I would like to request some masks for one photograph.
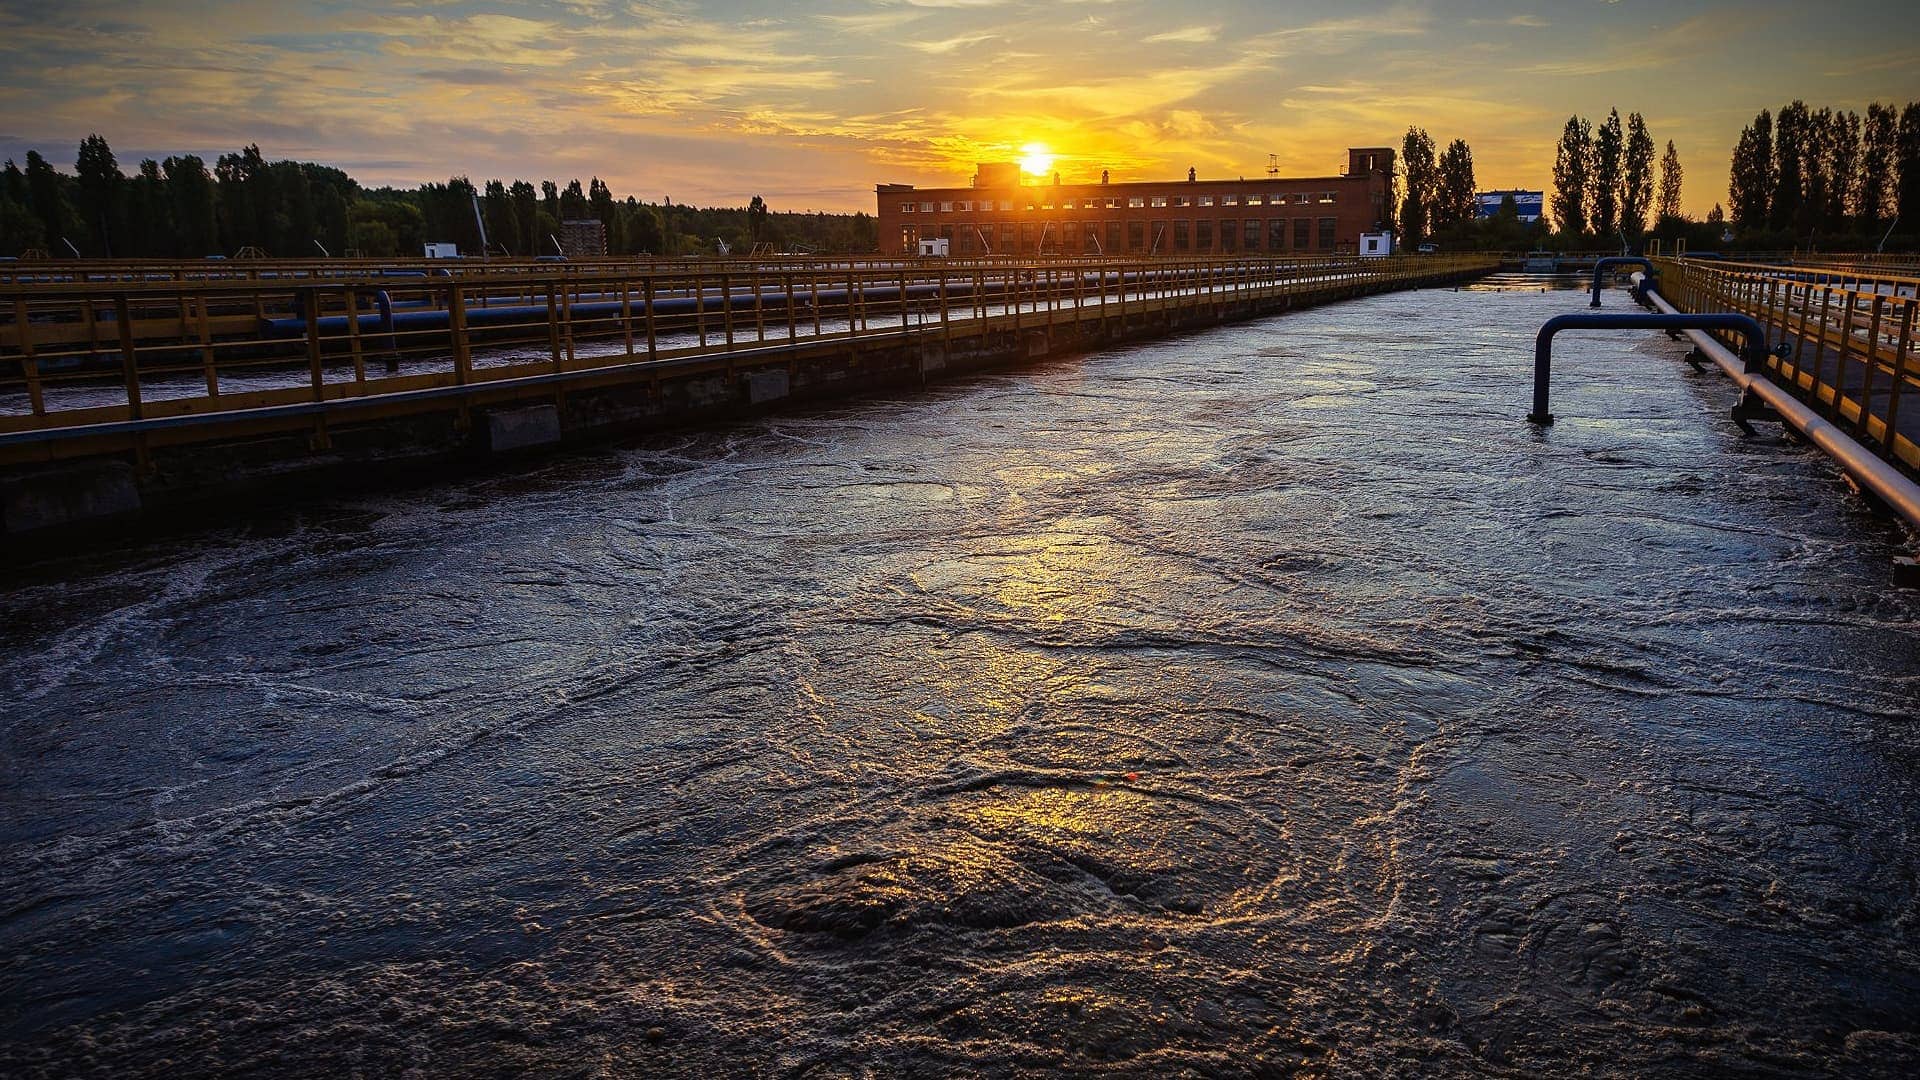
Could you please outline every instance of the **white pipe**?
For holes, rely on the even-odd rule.
[[[1920,485],[1853,439],[1761,373],[1748,373],[1740,358],[1704,331],[1686,330],[1685,334],[1703,354],[1712,359],[1740,389],[1764,401],[1810,442],[1832,456],[1845,473],[1880,498],[1913,527],[1920,530]],[[1679,311],[1657,292],[1657,286],[1646,293],[1663,312],[1676,315]],[[1644,278],[1644,273],[1637,272],[1631,276],[1637,286]]]

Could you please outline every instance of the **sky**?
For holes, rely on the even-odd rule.
[[[1278,0],[712,0],[559,0],[542,4],[480,0],[166,0],[0,0],[0,158],[35,148],[68,171],[81,137],[102,133],[130,173],[143,157],[190,151],[211,158],[253,142],[267,155],[335,164],[371,186],[447,179],[605,179],[620,197],[732,206],[761,194],[775,210],[873,210],[875,183],[966,184],[976,161],[1015,160],[1027,144],[1046,144],[1065,180],[1117,180],[1264,175],[1273,154],[1284,176],[1337,174],[1348,146],[1397,145],[1410,124],[1471,144],[1481,188],[1549,188],[1554,144],[1569,114],[1643,113],[1658,144],[1673,139],[1685,169],[1684,208],[1697,216],[1725,197],[1727,156],[1745,122],[1790,100],[1861,111],[1870,100],[1920,101],[1920,44],[1911,2],[1687,2],[1680,0],[1285,2]]]

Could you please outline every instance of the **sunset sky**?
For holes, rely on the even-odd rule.
[[[1396,144],[1410,123],[1472,143],[1481,187],[1548,187],[1555,138],[1569,113],[1644,112],[1657,141],[1676,140],[1686,169],[1685,208],[1698,215],[1725,196],[1727,150],[1752,114],[1790,99],[1860,110],[1871,100],[1920,100],[1920,43],[1910,2],[1689,3],[1676,0],[1565,0],[1559,3],[1283,3],[1270,0],[883,0],[529,3],[415,0],[128,2],[0,0],[0,157],[36,147],[66,170],[83,135],[105,134],[128,172],[144,157],[189,150],[210,157],[253,141],[268,155],[335,163],[371,185],[447,178],[605,178],[620,196],[732,205],[760,193],[777,209],[872,210],[874,182],[964,183],[976,160],[1011,160],[1029,142],[1051,146],[1066,179],[1115,178],[1262,175],[1272,152],[1287,175],[1337,173],[1348,145]]]

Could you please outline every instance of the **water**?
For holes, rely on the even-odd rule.
[[[1660,335],[1562,336],[1551,431],[1525,426],[1532,332],[1582,294],[1503,288],[1395,294],[881,398],[551,460],[530,469],[276,512],[261,520],[14,567],[5,596],[0,851],[0,1074],[427,1074],[893,1076],[1113,1073],[1138,1076],[1912,1075],[1920,1066],[1920,637],[1914,596],[1886,590],[1887,560],[1912,541],[1863,510],[1816,451],[1732,428],[1725,380],[1692,374]]]

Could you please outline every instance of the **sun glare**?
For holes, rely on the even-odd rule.
[[[1052,171],[1055,158],[1047,146],[1041,143],[1030,143],[1021,147],[1020,166],[1024,172],[1037,176],[1044,176]]]

